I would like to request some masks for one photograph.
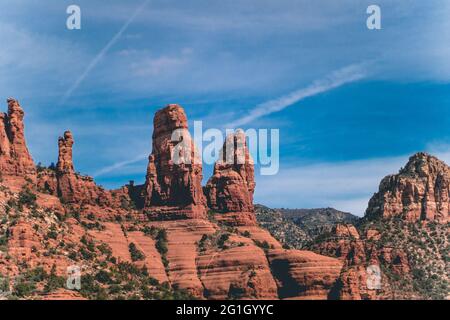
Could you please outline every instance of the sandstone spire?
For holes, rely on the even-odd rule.
[[[412,156],[406,166],[400,170],[399,174],[386,176],[381,182],[379,190],[371,199],[366,213],[366,217],[371,218],[387,218],[396,216],[400,216],[408,221],[431,220],[442,222],[448,221],[450,205],[450,170],[449,166],[435,157],[421,152]]]
[[[73,160],[72,157],[72,147],[74,143],[72,133],[69,131],[65,131],[63,137],[59,137],[58,142],[59,151],[58,158],[57,169],[59,173],[67,173],[74,172]]]
[[[254,164],[247,147],[246,138],[244,131],[240,130],[235,133],[227,136],[220,156],[214,167],[214,174],[209,180],[205,188],[205,192],[208,200],[208,206],[216,212],[225,213],[238,213],[230,215],[235,224],[255,224],[253,201],[253,195],[255,187],[254,174]]]
[[[75,172],[74,169],[72,154],[72,149],[74,141],[71,131],[65,131],[63,137],[59,137],[58,142],[59,151],[58,156],[58,162],[56,168],[57,193],[64,203],[87,204],[97,204],[106,205],[111,202],[110,196],[108,192],[96,185],[92,178],[88,176],[84,176]]]
[[[202,165],[196,153],[194,142],[189,136],[187,118],[183,108],[179,105],[171,104],[157,112],[154,118],[154,125],[152,151],[149,160],[143,195],[145,209],[150,212],[150,216],[159,219],[188,218],[205,217],[205,201],[202,189]],[[179,132],[179,139],[172,140],[173,133]]]
[[[36,168],[27,147],[25,139],[23,117],[24,119],[24,112],[16,99],[10,98],[7,99],[8,107],[8,114],[0,113],[0,168],[2,173],[7,175],[24,176],[35,178]]]

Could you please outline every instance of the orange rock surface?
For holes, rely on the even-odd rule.
[[[399,174],[386,176],[380,183],[379,190],[371,199],[366,213],[366,217],[371,218],[387,218],[395,216],[400,216],[411,222],[423,220],[436,221],[443,223],[449,222],[450,198],[450,168],[446,164],[435,157],[425,153],[417,153],[409,159],[409,161],[404,168],[400,170]]]
[[[157,112],[154,118],[154,124],[152,150],[149,160],[143,193],[145,210],[154,219],[170,220],[184,218],[206,218],[205,200],[202,188],[202,165],[195,148],[194,142],[190,137],[186,115],[183,108],[178,105],[169,105]]]

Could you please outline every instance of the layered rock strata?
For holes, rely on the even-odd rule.
[[[379,190],[371,199],[366,213],[366,217],[372,219],[398,217],[403,218],[407,221],[412,222],[424,220],[445,223],[449,221],[450,199],[450,167],[435,157],[425,153],[417,153],[409,159],[407,164],[398,174],[385,177],[380,183]]]
[[[26,144],[24,130],[24,125],[23,121],[24,117],[24,112],[16,99],[9,98],[7,99],[8,109],[8,113],[0,113],[0,171],[3,176],[17,176],[24,177],[35,180],[36,168],[33,161]]]
[[[237,132],[228,136],[227,137],[221,152],[219,158],[214,167],[214,174],[209,180],[205,188],[205,192],[207,199],[208,207],[214,211],[219,213],[216,218],[222,222],[234,225],[256,225],[256,220],[253,203],[253,195],[255,187],[254,174],[254,164],[248,149],[245,135],[243,131],[239,130]]]
[[[150,218],[157,220],[170,220],[188,218],[206,218],[205,200],[202,189],[202,164],[188,130],[187,118],[183,108],[179,105],[171,104],[157,112],[154,118],[154,128],[152,140],[152,152],[149,158],[145,185],[143,193],[144,201],[144,208]]]

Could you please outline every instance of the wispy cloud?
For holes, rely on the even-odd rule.
[[[360,80],[367,77],[366,64],[354,64],[333,72],[323,79],[317,80],[310,85],[273,100],[268,101],[258,105],[254,108],[246,115],[226,125],[225,127],[233,128],[247,124],[256,120],[261,117],[269,115],[273,113],[278,112],[306,98],[314,96],[336,88],[346,84]]]
[[[73,93],[80,85],[93,69],[110,49],[120,38],[125,31],[126,31],[128,27],[151,0],[144,0],[143,2],[134,12],[121,28],[98,54],[94,58],[89,64],[82,74],[78,77],[71,87],[67,90],[59,104],[63,104]]]
[[[120,169],[126,166],[137,163],[137,162],[145,160],[148,156],[147,154],[141,154],[139,156],[129,160],[114,163],[114,164],[105,167],[99,170],[94,173],[94,177],[98,177],[106,174],[118,169]]]

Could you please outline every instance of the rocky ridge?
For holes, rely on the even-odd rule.
[[[49,168],[30,166],[30,159],[23,136],[23,115],[16,100],[7,100],[10,109],[6,128],[9,144],[2,144],[3,174],[11,176],[12,180],[3,180],[0,187],[0,285],[5,288],[6,296],[33,299],[83,298],[94,299],[166,299],[170,298],[233,299],[274,299],[278,298],[325,299],[339,275],[342,263],[339,259],[326,257],[307,251],[287,250],[265,230],[257,226],[252,200],[254,188],[253,166],[244,143],[227,156],[234,158],[243,157],[243,162],[236,165],[218,163],[205,195],[201,186],[202,174],[201,163],[196,160],[195,147],[187,132],[187,120],[183,109],[177,105],[170,105],[158,111],[154,118],[153,148],[149,161],[145,185],[135,185],[131,182],[118,190],[104,190],[90,178],[75,172],[72,155],[74,142],[73,136],[68,130],[58,141],[59,153],[57,166]],[[81,289],[72,295],[63,290],[67,276],[67,267],[81,266]],[[243,136],[237,134],[226,139],[234,144],[239,144]],[[181,159],[190,158],[191,162],[174,163],[174,151]],[[178,129],[180,144],[172,141],[172,133]],[[15,152],[6,152],[8,145]]]
[[[343,299],[447,299],[450,291],[449,239],[450,225],[448,221],[450,168],[436,157],[421,152],[412,156],[404,168],[396,175],[389,175],[382,180],[378,192],[370,199],[365,217],[354,224],[340,224],[317,237],[309,247],[313,251],[338,258],[345,263],[335,287],[331,292],[332,298]],[[374,266],[380,268],[379,280],[380,284],[379,288],[369,290],[367,284],[369,274],[368,270]]]
[[[435,157],[422,152],[416,154],[411,157],[406,165],[398,174],[385,177],[380,184],[379,190],[371,199],[366,213],[366,217],[371,218],[387,218],[399,216],[411,222],[422,221],[437,221],[443,223],[449,222],[450,186],[450,169],[446,164]]]
[[[117,190],[106,190],[95,184],[93,179],[75,172],[72,155],[74,142],[73,135],[67,131],[58,141],[59,152],[57,165],[49,168],[35,167],[24,141],[23,111],[16,100],[8,99],[8,114],[3,114],[3,128],[0,132],[0,162],[2,177],[0,187],[0,297],[38,299],[180,299],[189,298],[212,299],[405,299],[417,298],[439,299],[448,297],[449,284],[448,197],[448,165],[424,153],[415,154],[399,174],[385,178],[369,204],[365,218],[353,224],[341,223],[320,232],[303,245],[307,250],[288,250],[270,233],[257,225],[253,200],[254,185],[253,166],[243,138],[239,133],[226,137],[229,144],[242,146],[227,154],[225,145],[221,158],[242,159],[237,165],[218,161],[213,175],[204,190],[201,185],[202,169],[197,157],[194,145],[187,131],[187,117],[179,105],[169,105],[156,113],[154,123],[153,144],[144,185],[128,184]],[[76,291],[64,289],[67,276],[67,267],[81,266],[81,289]],[[370,269],[373,265],[380,268],[380,286],[372,287]],[[191,158],[192,162],[174,163],[172,156],[175,151],[181,159]],[[178,143],[172,141],[172,133],[179,128]]]

